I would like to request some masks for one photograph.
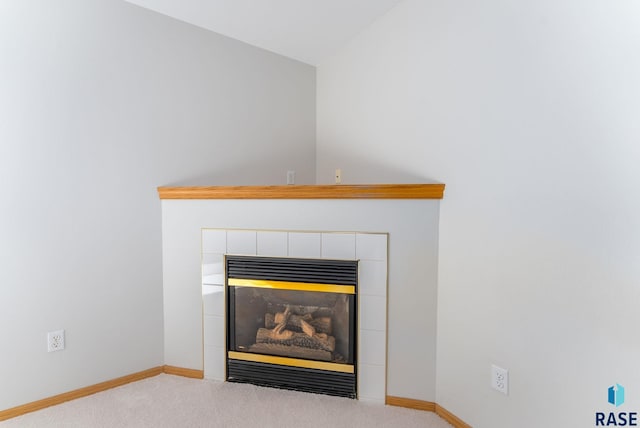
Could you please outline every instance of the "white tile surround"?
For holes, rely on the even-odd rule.
[[[225,366],[225,340],[223,254],[325,258],[359,260],[358,382],[359,399],[383,403],[386,395],[386,376],[387,310],[387,255],[388,235],[383,233],[329,232],[216,229],[202,229],[203,295],[204,320],[203,324],[204,350],[204,373],[206,378],[224,380]]]

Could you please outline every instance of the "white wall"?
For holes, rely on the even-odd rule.
[[[298,183],[314,182],[315,96],[315,72],[313,68],[120,1],[108,0],[10,0],[0,2],[0,202],[0,410],[163,364],[161,214],[156,186],[172,184],[285,184],[287,169],[296,170]],[[67,350],[55,353],[46,353],[46,331],[66,328]]]
[[[606,388],[617,382],[627,387],[626,411],[640,411],[640,344],[637,339],[640,266],[640,199],[636,196],[640,182],[640,3],[631,0],[611,1],[544,0],[532,2],[484,1],[406,0],[318,68],[317,182],[330,182],[334,168],[341,167],[344,182],[438,180],[448,184],[441,212],[439,252],[437,402],[475,427],[594,426],[594,412],[612,410],[606,401]],[[510,392],[507,397],[489,389],[489,367],[492,362],[510,370]]]

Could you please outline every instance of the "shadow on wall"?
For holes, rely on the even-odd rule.
[[[331,184],[335,183],[336,170],[340,168],[341,184],[382,184],[389,183],[398,184],[421,183],[442,183],[442,182],[427,174],[420,171],[412,171],[402,168],[402,166],[383,162],[373,159],[369,159],[364,156],[345,155],[341,153],[324,153],[318,157],[316,168],[316,184]]]

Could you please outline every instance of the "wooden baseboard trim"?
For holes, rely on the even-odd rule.
[[[16,417],[21,415],[39,410],[100,392],[164,373],[186,377],[200,379],[204,379],[204,372],[201,370],[189,369],[172,366],[164,365],[111,380],[54,396],[5,410],[0,411],[0,421]]]
[[[39,410],[79,398],[87,396],[110,389],[147,378],[159,375],[164,372],[164,367],[161,366],[150,369],[82,388],[26,404],[5,410],[0,411],[0,421],[16,417],[21,415]]]
[[[450,412],[436,403],[432,402],[414,399],[390,396],[386,396],[385,402],[387,405],[391,405],[419,410],[434,412],[440,416],[443,419],[449,423],[455,428],[472,428],[472,427]]]
[[[390,405],[408,408],[426,411],[435,412],[436,410],[436,403],[432,402],[414,399],[398,397],[390,396],[386,396],[385,403],[388,405]]]
[[[435,411],[438,415],[456,428],[472,428],[471,426],[463,421],[455,415],[450,412],[441,406],[436,403],[436,407]]]
[[[191,369],[184,368],[166,365],[163,368],[163,372],[166,374],[176,375],[191,378],[200,379],[204,379],[204,374],[203,370]]]

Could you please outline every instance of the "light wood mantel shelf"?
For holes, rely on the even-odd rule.
[[[200,186],[178,187],[158,187],[159,199],[443,199],[445,184],[372,184],[370,185],[290,185],[268,186]]]

